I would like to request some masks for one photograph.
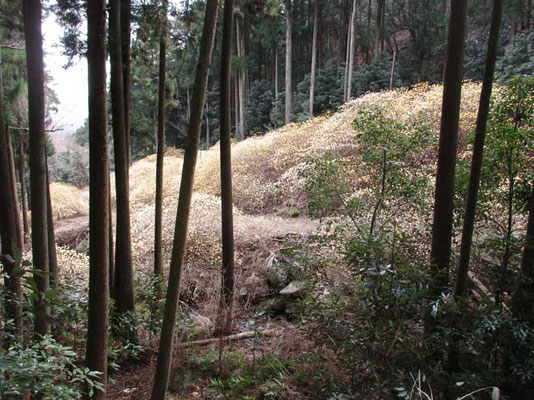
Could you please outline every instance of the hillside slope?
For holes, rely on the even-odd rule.
[[[422,84],[413,88],[368,94],[350,102],[333,115],[323,115],[302,123],[289,125],[260,136],[250,138],[233,146],[233,173],[238,282],[243,282],[269,255],[272,248],[288,234],[307,234],[313,232],[317,225],[306,217],[290,218],[288,210],[298,208],[301,215],[306,215],[306,200],[302,192],[303,180],[299,172],[306,168],[308,160],[330,152],[350,160],[357,154],[356,132],[351,124],[362,110],[370,107],[384,109],[387,115],[409,126],[424,123],[438,136],[442,86]],[[218,268],[221,253],[220,242],[219,154],[217,145],[208,150],[201,152],[197,166],[187,254],[188,265],[194,265],[194,273],[188,267],[184,280],[185,291],[201,303],[218,292],[219,278],[212,268]],[[138,272],[150,273],[152,264],[155,174],[155,156],[151,155],[134,163],[131,168],[131,212],[134,261]],[[167,266],[171,251],[182,160],[182,152],[170,148],[165,157],[164,197],[164,252]],[[465,137],[474,127],[480,85],[466,82],[463,88],[459,149],[465,148]],[[53,194],[56,217],[66,214],[57,208],[69,206],[65,196],[58,200]],[[77,203],[86,196],[71,196]],[[199,281],[198,276],[207,277]]]

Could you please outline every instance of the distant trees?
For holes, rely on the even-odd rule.
[[[48,288],[49,270],[47,216],[47,187],[46,180],[47,173],[45,127],[45,101],[44,84],[45,80],[41,29],[42,9],[41,0],[23,0],[23,6],[28,82],[29,139],[31,200],[32,219],[31,217],[33,262],[35,271],[34,278],[37,289],[37,297],[35,301],[35,333],[42,336],[48,334],[50,330],[48,315],[49,311],[45,298],[45,294]]]
[[[88,37],[87,48],[89,90],[89,137],[90,159],[90,197],[89,228],[90,251],[89,292],[86,358],[87,367],[91,370],[100,372],[99,381],[105,385],[107,381],[107,354],[109,315],[109,179],[109,157],[106,82],[106,4],[104,0],[89,0],[87,4]],[[97,400],[105,399],[105,391],[96,390],[91,397],[88,392],[85,397]]]
[[[208,79],[209,68],[213,47],[217,22],[218,10],[219,5],[218,0],[207,0],[206,7],[195,80],[192,99],[191,114],[188,128],[187,145],[185,150],[175,228],[166,299],[158,353],[158,357],[151,397],[152,400],[164,400],[167,392],[173,346],[176,316],[184,258],[192,194],[194,174],[197,159],[201,124]]]

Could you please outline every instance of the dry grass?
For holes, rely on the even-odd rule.
[[[74,217],[88,214],[88,203],[84,191],[79,189],[74,186],[68,184],[56,182],[52,182],[50,185],[50,190],[52,203],[52,207],[54,218],[57,220]]]
[[[298,195],[301,183],[297,172],[301,169],[308,158],[318,156],[328,152],[344,157],[352,155],[357,151],[352,123],[362,108],[371,107],[386,107],[388,115],[409,125],[424,122],[438,135],[439,129],[442,94],[442,85],[421,84],[409,89],[403,89],[367,94],[343,106],[340,111],[330,116],[326,115],[317,117],[299,124],[292,124],[260,136],[250,138],[235,145],[232,152],[234,195],[235,204],[246,212],[263,212],[279,205],[290,204]],[[202,155],[198,167],[195,190],[212,195],[220,195],[218,148],[214,147]],[[465,83],[463,87],[460,125],[462,138],[474,128],[480,85],[473,83]]]

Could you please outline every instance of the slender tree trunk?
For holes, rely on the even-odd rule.
[[[131,52],[130,48],[131,38],[131,27],[130,23],[131,19],[131,0],[121,0],[120,7],[121,11],[120,15],[121,35],[122,74],[123,78],[124,110],[126,144],[126,151],[128,159],[128,164],[131,165],[131,131],[130,104],[131,82]]]
[[[109,232],[108,237],[109,249],[108,253],[109,261],[109,270],[108,274],[109,280],[109,295],[111,299],[115,298],[114,293],[115,264],[114,253],[114,239],[113,241],[114,234],[113,213],[111,189],[111,180],[109,177],[108,182],[108,191],[109,195],[108,206],[109,211],[108,220],[109,218],[108,229]]]
[[[479,103],[475,133],[475,140],[473,150],[468,191],[467,195],[462,234],[459,262],[454,293],[456,299],[460,302],[465,295],[468,282],[468,272],[476,212],[477,201],[479,188],[487,121],[488,117],[498,46],[500,28],[502,16],[502,0],[494,0],[490,30],[488,41],[488,48],[485,63],[483,80]],[[451,373],[458,371],[460,359],[460,342],[462,338],[460,333],[457,338],[453,336],[448,353],[447,371]],[[465,321],[461,313],[455,321],[457,332],[460,332]]]
[[[46,186],[47,208],[47,231],[48,245],[49,267],[49,271],[50,277],[49,279],[50,287],[56,288],[59,282],[59,271],[57,258],[55,234],[53,216],[52,202],[51,198],[49,172],[47,162]]]
[[[5,126],[5,133],[7,149],[8,163],[9,165],[10,191],[14,208],[14,213],[16,224],[17,243],[23,243],[23,234],[19,210],[18,199],[18,193],[16,183],[15,163],[13,149],[11,139],[11,133],[9,128],[7,124]],[[24,247],[20,247],[21,252]]]
[[[29,238],[30,233],[28,213],[28,202],[26,180],[25,174],[26,164],[26,157],[24,145],[24,138],[22,126],[22,122],[19,117],[18,124],[19,152],[19,171],[21,187],[21,194],[22,212],[24,232],[24,243],[27,243]]]
[[[310,84],[309,107],[309,116],[313,117],[314,100],[315,82],[316,69],[317,47],[318,21],[318,0],[314,0],[314,14],[313,21],[314,27],[313,27],[312,50],[312,56],[310,78]]]
[[[497,307],[502,308],[503,299],[503,295],[506,283],[506,280],[508,273],[509,262],[512,255],[511,241],[512,237],[513,221],[513,201],[515,194],[514,174],[512,170],[512,155],[510,153],[508,163],[508,180],[507,219],[507,223],[505,239],[505,246],[503,254],[503,258],[501,264],[500,278],[496,290],[495,302]]]
[[[357,4],[357,0],[353,0],[353,5],[350,24],[351,24],[350,32],[350,41],[349,58],[349,62],[347,82],[347,101],[351,100],[352,81],[354,60],[356,47],[355,44],[355,37],[356,39],[355,31],[356,29],[355,24]]]
[[[174,237],[174,243],[171,258],[168,287],[167,291],[157,363],[151,397],[152,400],[165,400],[169,378],[170,368],[177,309],[183,265],[191,201],[195,168],[198,154],[199,140],[203,108],[206,93],[210,63],[213,47],[217,22],[218,6],[218,0],[207,0],[204,22],[200,47],[193,94],[191,116],[188,127],[187,142],[184,157]]]
[[[279,93],[278,72],[278,46],[276,43],[274,51],[274,83],[275,103],[276,114],[277,116],[278,108]]]
[[[397,53],[397,48],[396,43],[393,49],[393,54],[391,71],[390,76],[390,83],[389,88],[391,91],[394,87],[394,82],[395,68]]]
[[[19,240],[17,235],[15,215],[15,207],[9,186],[10,178],[7,145],[5,131],[4,116],[2,71],[1,48],[0,50],[0,177],[5,186],[9,190],[0,190],[0,218],[1,254],[11,256],[11,260],[15,258],[16,248],[21,249],[23,244]],[[9,259],[1,256],[0,259],[4,267],[4,285],[7,290],[4,306],[5,308],[5,319],[14,319],[14,326],[6,326],[6,331],[11,333],[16,334],[22,331],[22,318],[21,301],[22,289],[20,276],[13,274],[16,265]]]
[[[466,21],[467,1],[463,0],[452,0],[448,32],[448,50],[445,68],[441,122],[435,194],[431,252],[430,260],[436,276],[431,291],[433,297],[437,297],[447,287],[451,250],[451,244],[453,213],[453,202],[458,130],[463,70],[462,66],[463,62]]]
[[[109,155],[106,80],[106,6],[105,0],[89,0],[87,6],[88,28],[88,48],[87,52],[89,89],[89,138],[90,160],[90,194],[89,229],[90,252],[89,291],[86,361],[87,366],[90,370],[100,372],[99,381],[106,386],[107,378],[107,355],[109,316],[109,224],[110,220],[109,195]],[[104,400],[107,392],[98,390],[91,396],[84,396],[95,400]]]
[[[239,99],[238,80],[237,71],[234,78],[234,100],[235,106],[234,110],[235,124],[235,135],[237,138],[240,137],[239,132]]]
[[[292,27],[291,4],[291,0],[286,0],[286,49],[285,82],[285,124],[289,124],[291,122],[292,106]]]
[[[205,114],[206,134],[206,149],[209,149],[210,145],[210,124],[208,115],[209,109],[208,100],[206,97],[205,106]]]
[[[376,47],[376,52],[383,50],[384,38],[385,16],[385,0],[378,0],[377,5],[377,32],[378,34],[375,49]]]
[[[232,187],[231,148],[231,114],[230,110],[231,90],[231,64],[234,0],[225,0],[224,7],[223,33],[221,53],[220,116],[220,151],[221,185],[222,225],[222,286],[220,302],[219,328],[221,333],[230,334],[232,327],[232,315],[234,291],[234,245],[233,222]]]
[[[462,234],[459,262],[455,290],[455,296],[458,298],[464,296],[467,287],[469,263],[476,212],[477,201],[479,188],[487,121],[488,118],[498,46],[502,16],[502,0],[494,0],[489,38],[484,71],[483,81],[479,103],[475,133],[475,138],[472,157],[468,192],[467,195]]]
[[[236,74],[238,81],[238,94],[239,100],[238,102],[239,106],[238,110],[239,114],[239,138],[241,141],[245,139],[244,114],[245,92],[245,86],[244,71],[242,67],[236,69]],[[237,48],[237,53],[238,57],[244,57],[243,33],[241,29],[241,16],[236,13],[236,26]]]
[[[127,140],[125,128],[125,109],[124,104],[123,75],[121,40],[120,8],[121,0],[110,0],[109,29],[111,79],[112,119],[115,163],[116,209],[115,268],[113,282],[114,287],[113,292],[116,309],[119,314],[135,311],[134,281],[133,276],[131,237],[130,225],[128,161],[127,148]],[[135,336],[134,331],[127,334]]]
[[[26,52],[28,75],[29,144],[30,164],[30,176],[32,223],[32,235],[33,267],[39,272],[34,275],[38,295],[34,302],[35,314],[35,335],[40,336],[48,334],[50,330],[48,315],[49,311],[44,296],[48,288],[48,275],[49,271],[48,258],[46,180],[46,152],[45,129],[45,102],[44,85],[45,79],[44,70],[41,25],[41,17],[42,9],[40,0],[23,0],[23,6]]]
[[[161,25],[159,49],[159,77],[157,139],[156,186],[155,211],[155,231],[154,254],[154,273],[156,294],[159,300],[163,297],[162,283],[163,279],[162,229],[163,223],[163,178],[165,143],[165,100],[166,72],[166,61],[167,9],[167,0],[163,0],[161,14]]]
[[[531,322],[534,320],[534,232],[534,181],[533,181],[530,195],[529,210],[526,235],[525,240],[521,265],[521,273],[518,287],[512,299],[512,313],[518,318]]]
[[[348,101],[348,90],[349,80],[348,78],[349,74],[350,52],[352,33],[352,26],[349,22],[348,27],[347,39],[346,52],[345,62],[344,79],[344,103]],[[352,16],[351,14],[350,20],[352,20]]]

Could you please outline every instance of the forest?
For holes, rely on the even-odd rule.
[[[534,400],[534,14],[529,0],[0,0],[0,298],[0,400],[282,399],[337,400]],[[57,84],[68,71],[85,71],[68,93],[75,96],[87,88],[87,105],[74,111],[86,120],[68,128],[58,116],[73,111]],[[57,71],[50,54],[50,38],[65,64]],[[53,22],[61,33],[55,38],[50,30]]]

